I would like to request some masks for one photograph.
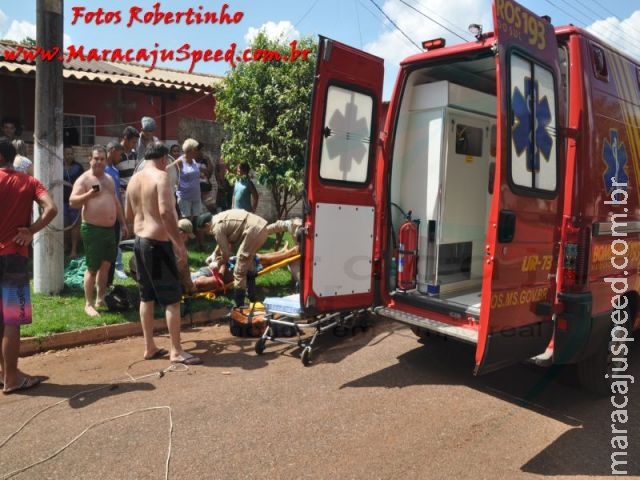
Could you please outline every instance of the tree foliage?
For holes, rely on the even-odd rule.
[[[278,218],[287,218],[291,209],[302,197],[303,175],[313,79],[315,72],[315,59],[316,45],[309,37],[296,41],[295,48],[301,51],[305,49],[311,50],[306,59],[290,60],[293,46],[287,41],[273,41],[260,32],[251,44],[253,50],[260,49],[280,52],[283,58],[279,60],[246,62],[238,64],[216,90],[216,114],[229,136],[222,146],[223,157],[233,170],[242,162],[247,162],[256,173],[258,181],[270,190],[276,206]]]

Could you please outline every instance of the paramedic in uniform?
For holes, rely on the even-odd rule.
[[[215,237],[217,245],[212,255],[207,259],[207,263],[213,263],[218,269],[220,276],[224,276],[228,260],[233,255],[232,245],[238,245],[237,262],[233,272],[235,294],[234,298],[236,306],[243,306],[246,294],[251,302],[256,302],[255,281],[256,275],[254,258],[257,252],[265,242],[270,234],[288,231],[296,239],[297,230],[302,224],[301,219],[280,220],[270,224],[260,216],[241,209],[231,209],[219,213],[214,216],[210,213],[204,213],[197,217],[196,228]]]

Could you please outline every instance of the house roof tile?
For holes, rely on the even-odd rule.
[[[76,59],[69,61],[64,60],[63,74],[64,78],[69,78],[107,83],[192,91],[210,91],[215,84],[221,81],[222,77],[209,74],[201,74],[159,67],[156,67],[149,71],[147,66],[139,64],[93,60],[85,61]],[[0,40],[0,71],[4,70],[29,75],[35,75],[36,65],[34,60],[25,60],[24,56],[20,55],[21,59],[12,59],[8,52],[15,52],[21,48],[35,54],[35,48],[19,44],[6,40]]]

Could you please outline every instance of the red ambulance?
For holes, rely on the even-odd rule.
[[[326,38],[320,38],[305,177],[306,194],[301,303],[308,314],[373,307],[377,314],[410,325],[418,336],[441,335],[476,345],[475,374],[481,374],[527,359],[542,365],[576,364],[581,382],[593,391],[607,391],[613,378],[624,376],[632,331],[637,327],[640,251],[640,65],[587,32],[573,26],[553,28],[548,18],[538,17],[512,0],[493,0],[494,32],[483,32],[475,25],[475,41],[447,47],[441,39],[423,44],[428,50],[403,60],[385,116],[381,100],[384,60]]]

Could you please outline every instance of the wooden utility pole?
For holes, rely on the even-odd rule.
[[[63,171],[63,62],[58,59],[45,61],[38,57],[36,63],[34,150],[34,174],[48,189],[58,207],[59,213],[49,226],[36,235],[33,243],[34,261],[34,291],[38,293],[60,293],[64,285],[64,242],[62,230],[63,226],[63,187],[62,183]],[[37,0],[36,44],[47,52],[59,46],[61,56],[63,53],[63,0]]]

